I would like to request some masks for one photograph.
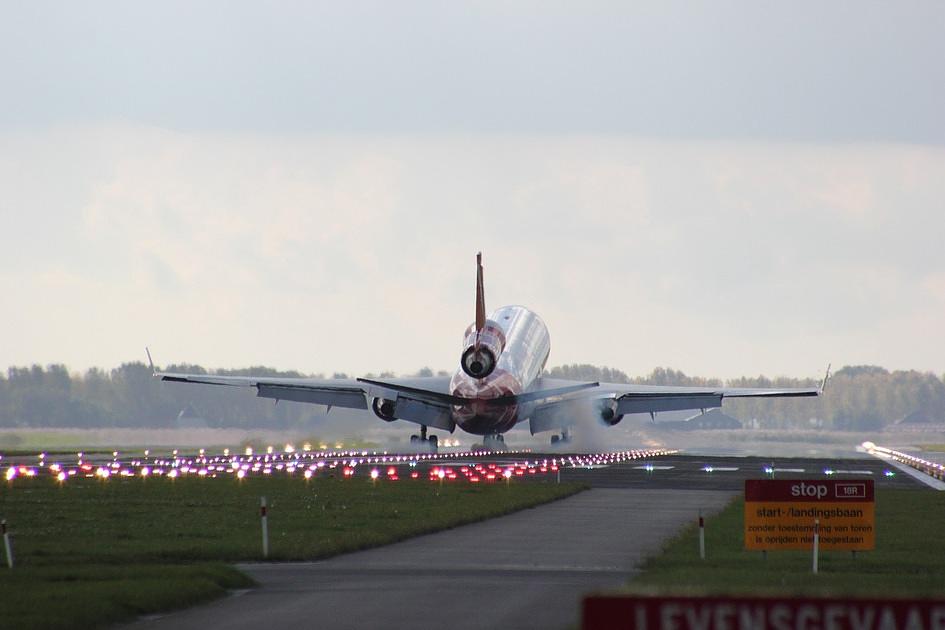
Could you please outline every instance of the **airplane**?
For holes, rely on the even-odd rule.
[[[819,388],[739,388],[660,386],[576,381],[546,377],[542,374],[550,353],[550,334],[540,316],[521,305],[504,306],[486,315],[481,251],[476,257],[476,291],[475,320],[466,328],[459,365],[452,377],[323,379],[210,375],[157,372],[147,350],[153,374],[162,381],[256,388],[258,397],[323,405],[371,411],[384,422],[403,420],[420,425],[420,432],[410,437],[415,446],[437,450],[438,438],[427,430],[436,429],[453,433],[457,427],[468,433],[483,437],[483,447],[496,450],[504,449],[504,434],[521,422],[528,422],[531,434],[557,430],[551,438],[551,445],[569,443],[576,420],[589,412],[607,427],[616,425],[628,414],[648,413],[653,420],[658,412],[720,408],[724,398],[759,397],[763,398],[819,396],[824,391],[830,368]]]

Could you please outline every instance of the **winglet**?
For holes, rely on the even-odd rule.
[[[482,263],[482,255],[480,251],[477,255],[477,273],[476,296],[476,318],[475,323],[477,333],[481,332],[485,326],[486,316],[484,297],[483,272]]]
[[[830,376],[831,365],[829,363],[823,380],[820,387],[820,394],[824,393],[827,382],[829,380]]]
[[[148,347],[146,347],[146,352],[152,373],[153,376],[156,372],[154,364]]]

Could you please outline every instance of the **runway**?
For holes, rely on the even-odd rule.
[[[743,489],[747,478],[874,478],[877,487],[924,487],[910,476],[896,473],[877,459],[842,460],[700,457],[674,455],[604,465],[592,456],[582,459],[583,465],[561,467],[561,481],[581,481],[591,486],[591,490],[558,502],[487,521],[408,540],[397,544],[311,563],[237,565],[259,582],[259,587],[219,602],[131,625],[138,630],[218,627],[255,629],[267,625],[409,628],[442,626],[454,629],[490,627],[561,628],[577,625],[580,598],[590,591],[618,587],[637,571],[642,559],[659,551],[662,543],[686,524],[695,521],[700,509],[710,515]],[[483,463],[503,464],[503,456],[497,455]]]
[[[780,478],[862,478],[874,479],[877,488],[920,488],[924,485],[886,462],[870,457],[854,459],[777,458],[763,457],[720,457],[681,455],[669,455],[602,467],[567,466],[561,469],[561,481],[579,481],[597,488],[641,488],[742,491],[745,479]]]

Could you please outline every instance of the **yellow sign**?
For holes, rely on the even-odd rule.
[[[819,547],[824,550],[870,550],[875,548],[874,492],[872,480],[855,481],[819,480],[747,480],[746,484],[744,524],[745,548],[749,550],[811,549],[816,528],[819,535]]]

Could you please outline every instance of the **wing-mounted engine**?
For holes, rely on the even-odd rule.
[[[379,397],[375,397],[372,402],[371,408],[375,415],[386,422],[391,422],[397,419],[395,414],[396,408],[396,401]]]
[[[451,432],[455,430],[455,422],[452,417],[450,405],[431,401],[428,397],[445,396],[449,395],[394,383],[387,384],[381,381],[360,380],[371,385],[367,393],[371,409],[376,416],[386,422],[401,420]],[[397,392],[397,388],[408,390],[412,393]]]
[[[599,401],[597,404],[598,415],[602,423],[607,426],[614,426],[620,422],[623,418],[624,414],[618,413],[618,402],[614,399],[610,398]]]
[[[461,368],[470,378],[481,379],[486,378],[494,371],[499,357],[505,346],[506,338],[502,328],[495,322],[491,320],[485,320],[484,326],[478,331],[475,322],[469,326],[464,337],[464,348],[461,358]]]

